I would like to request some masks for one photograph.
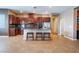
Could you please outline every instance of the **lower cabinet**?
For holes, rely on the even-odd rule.
[[[16,29],[16,35],[21,35],[21,29]]]
[[[9,36],[15,36],[16,34],[15,30],[17,29],[14,28],[9,28]]]
[[[21,35],[21,30],[20,29],[10,28],[9,31],[9,36],[12,36]]]

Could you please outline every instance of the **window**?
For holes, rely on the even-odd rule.
[[[5,21],[5,14],[0,14],[0,28],[5,28],[6,24],[5,26],[6,19]]]

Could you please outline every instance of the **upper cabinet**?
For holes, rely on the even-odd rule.
[[[13,15],[9,15],[9,24],[20,24],[20,17],[17,17]]]
[[[39,16],[38,14],[29,13],[27,18],[25,20],[26,22],[31,23],[44,22],[50,22],[50,16],[42,15]]]
[[[50,22],[50,17],[43,17],[42,20],[44,22]]]
[[[79,10],[77,10],[77,17],[79,17]]]
[[[37,20],[37,22],[50,22],[50,17],[38,17]]]
[[[43,14],[45,15],[40,14],[42,15],[37,15],[37,22],[50,22],[50,15],[47,15]]]
[[[77,10],[77,29],[79,32],[79,10]]]
[[[39,15],[32,13],[28,13],[30,14],[21,15],[21,18],[19,15],[18,17],[10,14],[9,17],[9,23],[12,24],[21,24],[23,20],[25,23],[33,23],[46,22],[50,22],[50,17],[48,16],[41,15],[40,17]],[[28,17],[27,18],[27,16],[28,16]]]
[[[21,18],[20,17],[16,17],[16,24],[21,24]]]
[[[13,15],[9,15],[9,24],[16,24],[16,17]]]

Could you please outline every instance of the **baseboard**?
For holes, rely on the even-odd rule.
[[[8,36],[0,36],[1,37],[10,37]]]
[[[69,39],[72,40],[77,40],[70,37],[64,36],[64,37]]]
[[[57,34],[60,36],[64,36],[65,35]]]

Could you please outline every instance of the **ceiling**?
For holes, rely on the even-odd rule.
[[[22,12],[34,12],[39,14],[46,13],[54,13],[59,14],[66,10],[67,9],[73,7],[71,6],[50,6],[52,7],[48,6],[0,6],[0,9],[9,9],[16,10]]]

